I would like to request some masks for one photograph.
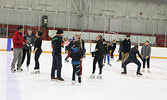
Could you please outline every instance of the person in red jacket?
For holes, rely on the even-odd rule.
[[[24,41],[22,33],[23,33],[24,29],[22,26],[19,26],[18,29],[19,30],[15,32],[12,37],[13,43],[13,57],[14,57],[12,62],[11,69],[12,72],[16,72],[15,65],[17,61],[17,71],[22,72],[20,71],[24,71],[21,69],[21,64],[23,53],[23,49],[22,51],[23,47],[23,44],[25,44]]]

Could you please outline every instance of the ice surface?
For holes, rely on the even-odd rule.
[[[11,52],[0,52],[0,100],[167,100],[167,61],[162,59],[151,59],[151,73],[144,72],[142,77],[136,76],[136,72],[137,66],[134,64],[128,64],[128,73],[126,76],[120,74],[122,70],[120,62],[116,62],[116,60],[111,62],[112,66],[110,67],[106,65],[103,70],[103,80],[93,79],[89,79],[89,75],[91,74],[92,70],[92,65],[93,57],[87,56],[83,61],[83,68],[82,85],[80,86],[77,85],[73,86],[71,85],[72,69],[72,65],[69,63],[64,63],[64,59],[66,55],[63,55],[63,60],[62,77],[66,80],[63,82],[54,82],[50,80],[50,75],[52,60],[52,54],[42,54],[40,60],[41,74],[35,75],[30,73],[33,71],[34,63],[34,55],[32,54],[31,58],[30,71],[26,71],[26,61],[22,67],[25,71],[18,73],[11,73],[10,70],[13,53]],[[96,71],[96,75],[98,74],[99,70],[97,65]]]

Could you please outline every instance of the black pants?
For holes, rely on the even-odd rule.
[[[140,73],[141,64],[139,60],[136,58],[128,58],[123,64],[124,72],[127,72],[126,65],[130,63],[134,63],[138,65],[137,72],[138,73]]]
[[[119,60],[122,60],[122,54],[120,50],[119,55]]]
[[[42,52],[43,51],[36,51],[35,54],[35,68],[33,69],[41,69],[39,68],[40,64],[39,66],[39,61],[38,61],[40,56]]]
[[[52,54],[53,58],[52,66],[51,73],[51,78],[55,78],[55,70],[57,70],[57,78],[61,78],[61,74],[62,64],[62,58],[61,53],[56,54],[58,55]]]
[[[150,68],[150,58],[146,58],[148,59],[144,58],[143,61],[143,68],[145,68],[145,64],[147,60],[147,68]]]
[[[65,46],[65,53],[67,53],[68,47],[69,46]]]
[[[23,53],[21,65],[22,65],[25,59],[27,53],[27,67],[28,67],[30,63],[31,53],[31,49],[23,49]]]
[[[80,70],[80,64],[76,64],[78,65],[73,65],[73,71],[72,76],[72,80],[75,81],[75,74],[77,74],[78,78],[78,82],[81,83],[81,79]]]
[[[114,51],[116,50],[112,50],[111,54],[111,58],[114,58]]]
[[[96,69],[96,65],[97,61],[99,65],[99,71],[100,69],[99,74],[102,74],[102,69],[103,65],[102,64],[103,60],[103,56],[100,57],[96,56],[94,57],[93,66],[93,72],[92,73],[94,74]]]

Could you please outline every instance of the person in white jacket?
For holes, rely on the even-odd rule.
[[[149,44],[149,41],[146,41],[144,45],[142,46],[141,53],[143,60],[143,68],[142,72],[146,71],[145,70],[145,64],[147,60],[147,69],[148,67],[147,71],[150,72],[151,72],[150,69],[150,58],[151,52],[151,48]]]

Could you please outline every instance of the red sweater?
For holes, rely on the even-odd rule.
[[[13,41],[13,48],[23,48],[23,41],[24,41],[22,33],[19,33],[18,31],[14,33],[12,37]]]

